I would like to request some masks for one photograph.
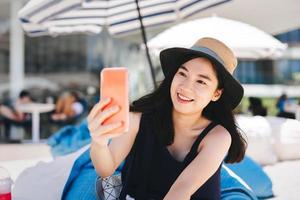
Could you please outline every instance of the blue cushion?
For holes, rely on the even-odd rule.
[[[64,200],[74,200],[76,199],[81,200],[95,200],[97,199],[95,191],[95,181],[97,177],[97,175],[93,167],[87,167],[81,170],[81,171],[71,184],[69,187],[69,191],[65,194]]]
[[[272,182],[270,178],[268,176],[263,170],[261,166],[249,157],[245,155],[245,157],[240,163],[230,164],[224,164],[229,168],[236,174],[244,180],[251,188],[255,194],[259,199],[274,197],[272,187]]]
[[[237,199],[242,200],[257,200],[257,198],[252,189],[237,175],[234,172],[224,165],[222,165],[221,172],[221,199],[224,200],[233,200]]]
[[[86,120],[83,120],[80,125],[76,126],[70,125],[63,127],[50,137],[49,138],[48,137],[47,144],[51,146],[51,152],[54,157],[68,154],[74,152],[84,146],[90,143],[91,139]]]

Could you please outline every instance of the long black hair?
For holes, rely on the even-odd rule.
[[[172,113],[173,105],[170,94],[170,89],[173,78],[178,69],[180,65],[172,68],[165,76],[164,80],[160,84],[157,89],[133,102],[130,106],[130,111],[137,112],[141,112],[145,114],[151,114],[153,121],[153,126],[155,133],[157,133],[160,140],[165,146],[172,144],[174,140],[174,129],[172,117]],[[229,98],[227,94],[225,88],[220,98],[216,102],[212,101],[203,109],[202,115],[208,119],[217,123],[221,125],[228,130],[231,135],[232,141],[227,155],[224,161],[228,163],[240,162],[244,157],[247,143],[242,134],[240,130],[236,125],[235,120],[230,103]],[[224,81],[215,64],[211,62],[216,73],[218,81],[218,89],[223,89]]]

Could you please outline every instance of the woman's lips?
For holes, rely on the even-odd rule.
[[[190,99],[178,93],[177,94],[177,98],[178,102],[183,103],[189,103],[193,101],[193,99]]]

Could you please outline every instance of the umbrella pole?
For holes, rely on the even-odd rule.
[[[149,52],[149,50],[147,44],[147,39],[145,29],[143,24],[142,17],[140,11],[139,5],[138,4],[138,0],[135,0],[137,8],[139,19],[141,27],[141,32],[144,44],[145,44],[146,55],[148,60],[151,72],[152,79],[155,90],[157,87],[157,86],[155,78],[155,74],[153,66]]]

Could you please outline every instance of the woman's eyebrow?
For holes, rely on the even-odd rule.
[[[185,66],[181,65],[180,68],[186,71],[188,71],[188,70]]]
[[[207,80],[211,81],[211,79],[208,75],[202,74],[198,74],[197,76],[201,78],[207,79]],[[185,66],[181,65],[180,68],[180,69],[184,69],[183,70],[188,72],[188,70]]]
[[[209,76],[202,74],[198,74],[198,78],[199,77],[203,78],[209,81],[211,81],[211,78]]]

